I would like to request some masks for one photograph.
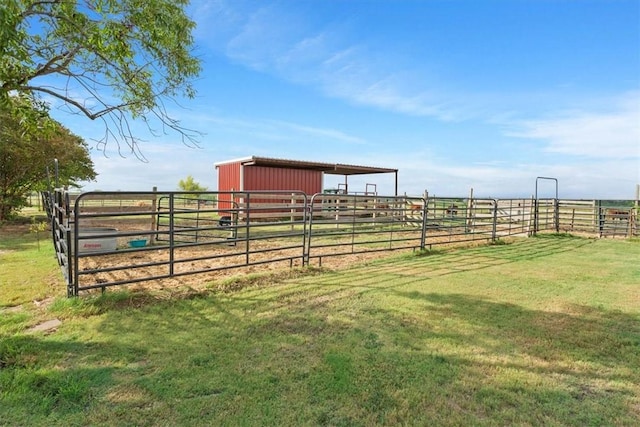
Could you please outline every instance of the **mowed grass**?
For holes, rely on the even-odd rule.
[[[15,241],[17,247],[0,255],[0,425],[203,425],[321,425],[344,426],[397,425],[640,425],[640,240],[599,240],[549,236],[512,241],[508,244],[398,256],[341,271],[294,271],[284,276],[213,284],[205,291],[168,294],[119,291],[67,300],[62,283],[53,303],[46,308],[30,302],[51,295],[50,286],[22,286],[17,294],[7,278],[7,264],[30,265],[36,246]],[[30,326],[55,317],[63,322],[54,333],[28,332]],[[36,277],[49,277],[51,270],[31,268]],[[59,275],[53,255],[49,252],[52,270]]]

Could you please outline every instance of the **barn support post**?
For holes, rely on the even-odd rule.
[[[394,174],[395,178],[395,190],[394,194],[397,198],[398,194],[398,170],[395,170]],[[639,192],[640,190],[640,184],[639,187]]]

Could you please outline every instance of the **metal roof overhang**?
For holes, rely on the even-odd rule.
[[[396,173],[399,169],[362,166],[356,165],[303,161],[262,157],[253,156],[249,158],[237,160],[244,165],[250,165],[270,167],[278,167],[302,169],[322,171],[329,174],[344,175],[374,174],[383,173]]]
[[[244,158],[222,162],[214,164],[217,168],[220,165],[239,162],[243,165],[288,168],[311,170],[321,171],[327,174],[342,175],[346,176],[355,175],[390,173],[395,173],[395,190],[396,196],[398,190],[397,177],[398,169],[392,168],[385,168],[333,163],[313,162],[252,156],[253,157]]]

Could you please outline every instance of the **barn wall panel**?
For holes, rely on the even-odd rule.
[[[244,191],[266,190],[275,191],[302,191],[308,194],[314,194],[322,191],[322,171],[295,169],[276,168],[259,166],[245,166],[244,171]]]
[[[297,169],[277,168],[260,166],[244,166],[244,187],[245,191],[266,191],[303,192],[310,195],[321,191],[322,187],[322,172],[318,171]],[[254,207],[262,203],[269,204],[279,203],[286,204],[290,202],[290,197],[276,198],[260,199],[259,196],[253,196],[251,199],[253,207],[250,212],[259,214],[269,212],[274,215],[280,210],[271,208],[267,211]],[[289,212],[290,208],[286,208],[281,212]]]
[[[241,191],[241,172],[242,166],[240,162],[237,162],[220,165],[217,167],[218,171],[218,191],[222,192],[235,191]],[[230,203],[232,196],[229,194],[220,194],[218,200],[219,200],[218,207],[221,209],[227,209],[232,207]]]

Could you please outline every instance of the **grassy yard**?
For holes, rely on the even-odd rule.
[[[213,284],[206,291],[177,291],[173,294],[110,291],[103,295],[68,300],[48,241],[37,250],[34,235],[0,232],[0,425],[16,426],[85,425],[248,425],[321,425],[344,426],[397,425],[595,425],[639,426],[640,422],[640,240],[599,240],[554,236],[515,240],[508,244],[397,256],[339,271],[294,271],[283,276]],[[55,318],[62,322],[55,332],[30,332],[32,326]]]

